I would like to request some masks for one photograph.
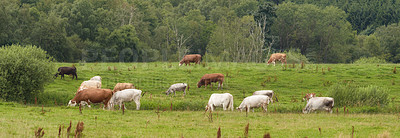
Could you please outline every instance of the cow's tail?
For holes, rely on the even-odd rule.
[[[230,95],[230,101],[229,99],[230,103],[228,104],[229,106],[228,110],[230,107],[233,112],[234,107],[233,104],[233,97],[234,96]]]

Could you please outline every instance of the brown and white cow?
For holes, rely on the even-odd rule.
[[[215,73],[213,74],[205,74],[200,80],[197,84],[198,88],[199,88],[204,85],[205,85],[205,88],[207,88],[207,85],[211,84],[211,88],[212,88],[212,84],[210,83],[215,82],[219,82],[218,88],[222,87],[221,88],[222,91],[222,88],[224,79],[224,75],[220,73]]]
[[[134,85],[131,83],[117,83],[114,88],[113,90],[114,94],[115,92],[120,91],[126,89],[135,89]]]
[[[90,107],[90,103],[103,103],[104,105],[103,110],[106,106],[107,108],[108,103],[111,98],[113,94],[111,89],[106,89],[88,88],[90,89],[85,89],[77,93],[76,94],[74,98],[69,101],[68,106],[74,106],[77,104],[82,104],[82,102],[86,102],[88,105],[88,107]]]
[[[303,97],[303,101],[307,101],[312,98],[317,96],[316,95],[315,93],[308,93]]]
[[[269,61],[268,59],[267,65],[268,65],[272,62],[274,65],[275,67],[275,61],[279,60],[282,64],[282,66],[284,62],[286,65],[286,54],[280,53],[275,53],[271,55]]]
[[[199,54],[193,54],[189,55],[185,55],[181,61],[179,62],[179,66],[181,66],[184,62],[186,66],[187,65],[189,64],[189,67],[191,62],[192,62],[196,64],[200,64],[201,59],[201,55]]]

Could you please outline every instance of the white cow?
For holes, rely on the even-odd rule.
[[[330,97],[313,97],[308,100],[308,101],[305,108],[303,109],[303,113],[309,113],[316,110],[325,110],[331,113],[332,113],[332,109],[334,105],[334,99]]]
[[[185,83],[179,83],[171,85],[169,89],[165,92],[167,96],[168,95],[171,93],[174,93],[174,97],[176,95],[175,92],[178,91],[183,91],[184,93],[184,97],[186,94],[186,90],[187,84]]]
[[[121,109],[123,102],[127,102],[134,101],[136,105],[136,110],[139,110],[140,108],[140,100],[142,91],[137,89],[126,89],[114,93],[110,100],[109,105],[110,108],[113,109],[115,104],[119,104],[120,108]],[[126,107],[125,108],[126,110]]]
[[[247,111],[248,113],[250,109],[253,109],[253,113],[254,112],[254,108],[263,107],[265,111],[267,111],[267,107],[270,101],[268,100],[271,98],[265,95],[253,95],[245,98],[237,109],[241,111],[246,109],[247,107]]]
[[[82,82],[80,87],[78,88],[77,92],[81,91],[82,90],[90,88],[96,88],[100,89],[101,87],[101,83],[102,82],[98,81],[89,80],[87,81]]]
[[[100,81],[101,83],[101,77],[99,76],[95,76],[90,79],[91,80],[96,81]]]
[[[269,99],[271,103],[273,103],[273,99],[272,98],[274,95],[274,91],[272,90],[258,90],[260,91],[256,91],[252,94],[255,95],[265,95],[269,97],[271,98]]]
[[[211,109],[209,110],[214,111],[215,106],[216,107],[221,107],[222,105],[224,112],[227,108],[232,110],[233,112],[233,96],[229,93],[225,93],[221,94],[217,93],[215,93],[211,95],[208,103],[206,106],[206,110]]]

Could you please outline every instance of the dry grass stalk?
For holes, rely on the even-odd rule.
[[[325,74],[324,69],[323,67],[322,69],[322,74],[324,75]]]
[[[295,68],[295,64],[294,61],[292,67]]]
[[[396,67],[394,67],[393,72],[395,75],[397,72]]]
[[[108,67],[108,71],[111,71],[111,67],[109,65]]]
[[[173,104],[171,100],[170,110],[171,112],[173,108]]]
[[[72,126],[72,122],[70,120],[70,124],[68,128],[67,129],[67,138],[69,138],[69,135],[71,131]]]
[[[61,133],[62,129],[60,124],[58,132],[58,137],[62,136],[61,135]]]
[[[265,133],[267,134],[264,134],[263,138],[271,138],[270,133]]]
[[[131,70],[128,66],[128,71],[132,71]]]
[[[331,70],[331,68],[329,66],[328,69],[329,73]]]
[[[40,126],[36,132],[35,130],[35,136],[36,138],[40,138],[44,136],[45,132],[44,132],[43,128],[40,128]]]
[[[83,122],[79,122],[78,120],[78,123],[76,127],[75,133],[75,137],[81,137],[82,132],[84,129],[84,123]]]
[[[355,137],[354,136],[354,126],[352,126],[352,133],[351,138]]]
[[[301,64],[301,68],[302,70],[305,66],[304,62],[302,60]]]
[[[277,80],[277,76],[274,76],[274,82],[278,81]]]
[[[118,70],[117,69],[115,65],[114,67],[114,71]]]
[[[35,105],[37,105],[37,97],[35,97]]]
[[[322,134],[321,128],[320,127],[319,130],[321,136]]]
[[[219,126],[217,133],[217,138],[221,138],[221,130]]]
[[[147,128],[148,125],[150,121],[148,120],[147,120],[145,128]]]
[[[244,135],[245,138],[248,138],[249,124],[250,123],[248,123],[245,128]]]
[[[122,105],[122,113],[124,116],[125,109],[125,105],[123,103]]]
[[[396,80],[392,79],[392,85],[395,85],[395,81]]]

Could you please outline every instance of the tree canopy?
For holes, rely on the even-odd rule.
[[[398,24],[400,17],[400,0],[360,0],[356,1],[340,0],[333,1],[329,0],[234,0],[227,1],[214,0],[8,0],[0,2],[0,45],[5,46],[14,44],[35,45],[43,49],[58,61],[63,62],[76,62],[80,61],[95,62],[140,62],[163,61],[177,61],[186,54],[200,54],[213,61],[250,62],[263,62],[273,52],[298,51],[312,62],[321,63],[350,63],[362,57],[377,57],[392,62],[399,63],[400,59],[397,40],[398,32]]]

